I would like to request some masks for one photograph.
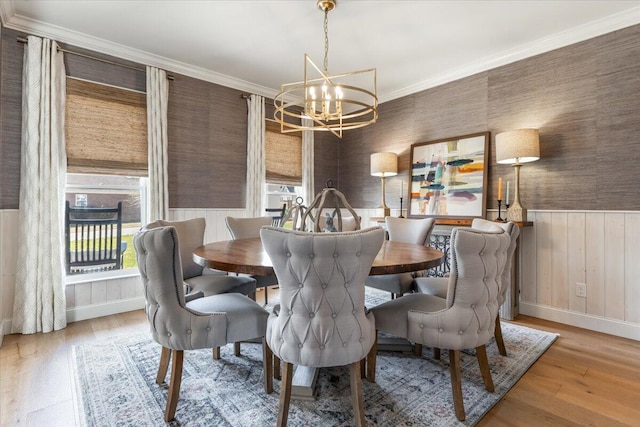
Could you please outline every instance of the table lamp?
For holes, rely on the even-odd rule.
[[[397,154],[392,152],[381,152],[372,154],[370,159],[371,163],[371,175],[381,177],[381,208],[385,217],[390,215],[390,208],[386,206],[385,197],[385,178],[391,176],[397,175]]]
[[[535,161],[540,158],[539,147],[539,131],[536,129],[520,129],[497,134],[495,139],[496,149],[496,160],[498,164],[513,164],[515,175],[515,194],[513,203],[508,205],[507,214],[507,219],[516,222],[527,222],[527,211],[521,204],[519,198],[519,180],[520,168],[523,163]]]

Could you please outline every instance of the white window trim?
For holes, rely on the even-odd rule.
[[[108,280],[113,280],[132,277],[139,277],[139,270],[136,268],[130,268],[128,269],[113,270],[67,275],[64,277],[65,286]],[[65,187],[65,192],[72,190],[129,190],[136,189],[140,191],[141,214],[141,226],[145,226],[144,222],[147,217],[148,203],[148,188],[149,182],[147,177],[140,177],[140,183],[138,186],[128,185],[116,185],[107,187],[94,185],[68,184]],[[63,241],[62,251],[63,255],[65,251],[65,244]],[[135,250],[133,247],[131,250]]]
[[[133,277],[139,277],[139,272],[137,268],[130,268],[128,269],[114,270],[90,273],[76,274],[65,276],[65,286],[101,281],[105,281]]]

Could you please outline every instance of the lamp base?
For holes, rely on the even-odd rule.
[[[527,222],[527,209],[518,204],[519,205],[513,205],[508,208],[507,212],[506,217],[508,221],[519,222]]]
[[[527,222],[527,210],[521,205],[519,197],[519,179],[521,164],[517,163],[513,165],[515,174],[515,195],[514,199],[513,204],[509,206],[506,214],[507,220],[515,222]]]
[[[375,212],[375,213],[377,217],[381,217],[383,218],[387,216],[390,216],[390,208],[388,207],[378,207]]]

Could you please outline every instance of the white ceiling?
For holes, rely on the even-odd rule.
[[[316,7],[315,0],[263,1],[111,1],[3,0],[0,4],[0,15],[5,26],[125,58],[243,90],[273,97],[281,84],[302,80],[303,56],[307,52],[317,65],[322,65],[324,48],[323,15]],[[393,99],[488,69],[635,24],[640,23],[640,1],[514,1],[388,1],[338,0],[338,7],[329,14],[329,70],[332,74],[376,67],[380,101]]]

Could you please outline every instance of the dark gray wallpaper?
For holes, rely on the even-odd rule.
[[[488,208],[497,208],[496,195],[498,177],[513,181],[512,166],[495,164],[494,139],[496,134],[503,131],[531,127],[540,129],[541,160],[523,166],[521,170],[521,200],[528,209],[640,210],[636,178],[640,172],[640,39],[639,25],[533,57],[380,105],[380,120],[375,125],[350,133],[340,144],[340,159],[349,159],[348,165],[340,165],[341,188],[352,205],[361,208],[375,208],[380,202],[380,180],[369,175],[369,155],[378,151],[394,151],[399,153],[399,176],[387,179],[387,205],[399,209],[399,179],[408,180],[410,144],[489,130],[492,135],[489,170]]]
[[[241,208],[245,207],[247,111],[246,102],[237,90],[175,74],[170,86],[168,114],[169,158],[169,177],[170,208]],[[19,194],[21,116],[21,84],[23,53],[23,44],[16,42],[17,37],[26,35],[10,30],[2,29],[0,52],[1,64],[0,87],[0,163],[2,178],[0,182],[0,209],[18,208]],[[142,70],[134,70],[70,54],[64,55],[67,74],[74,77],[144,91],[146,84],[144,66],[83,49],[61,45],[78,52],[137,67]],[[326,179],[338,180],[338,150],[337,139],[330,136],[322,135],[317,137],[315,157],[318,164],[316,171],[316,187],[321,190]],[[268,110],[272,117],[272,106]]]
[[[24,35],[15,31],[3,28],[1,36],[0,95],[0,209],[18,209],[19,201],[20,159],[21,119],[22,64],[23,45],[17,42],[16,37]]]
[[[472,76],[380,105],[378,124],[348,132],[341,141],[327,133],[317,132],[315,138],[315,185],[318,192],[330,178],[356,208],[375,208],[380,203],[380,180],[369,175],[369,155],[378,151],[399,152],[399,176],[387,180],[387,205],[399,208],[400,180],[408,181],[410,144],[489,130],[493,136],[490,150],[488,208],[496,208],[495,193],[498,177],[513,180],[512,168],[507,165],[496,165],[493,150],[495,133],[530,126],[541,130],[541,160],[521,167],[521,199],[529,209],[640,210],[636,179],[640,169],[640,25],[628,28]],[[236,90],[176,74],[170,85],[169,136],[170,206],[174,208],[241,208],[245,206],[246,154],[246,102]],[[0,51],[0,209],[18,208],[20,161],[22,45],[16,42],[17,32],[2,28]],[[145,87],[144,73],[66,54],[67,71],[73,76],[141,90]]]

